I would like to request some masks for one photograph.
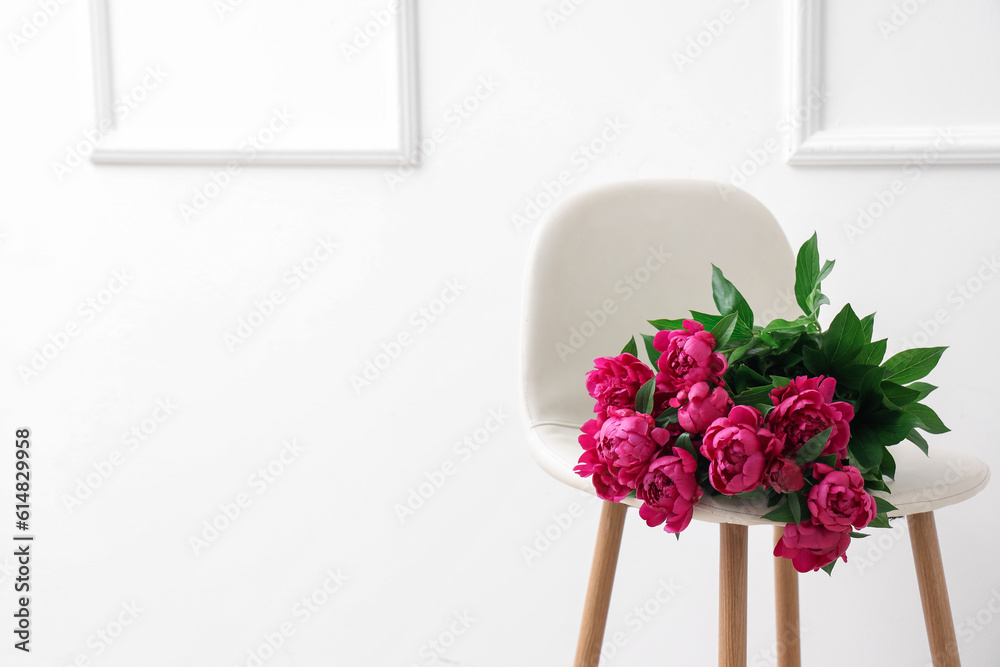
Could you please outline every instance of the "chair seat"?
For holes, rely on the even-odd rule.
[[[904,442],[889,448],[897,463],[896,480],[887,480],[891,494],[878,493],[898,508],[888,516],[895,517],[932,511],[967,500],[983,490],[989,481],[990,474],[988,465],[974,457],[934,446],[930,446],[930,456],[926,456],[912,443]],[[530,427],[532,454],[540,466],[559,481],[589,493],[595,493],[590,479],[581,477],[573,471],[582,452],[578,440],[580,427],[566,424],[544,423]],[[707,522],[752,525],[774,524],[760,517],[769,511],[765,500],[706,495],[695,508],[694,519]],[[622,503],[638,508],[642,502],[634,498],[627,498]]]

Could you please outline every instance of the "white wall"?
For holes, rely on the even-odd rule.
[[[93,117],[86,4],[73,0],[16,53],[6,39],[2,52],[4,213],[0,218],[0,347],[4,352],[2,431],[30,425],[34,435],[34,641],[24,664],[129,666],[254,664],[246,654],[283,627],[294,632],[266,665],[431,665],[568,665],[573,652],[599,507],[540,472],[527,453],[519,410],[517,345],[521,278],[535,221],[518,230],[513,221],[563,169],[572,175],[561,196],[609,181],[636,178],[735,179],[773,211],[795,247],[817,229],[823,255],[838,260],[827,290],[837,307],[849,298],[858,312],[878,311],[877,331],[898,349],[942,313],[932,343],[953,346],[930,379],[941,386],[932,403],[954,431],[933,441],[997,462],[993,338],[998,325],[996,166],[930,165],[914,177],[902,167],[792,167],[774,153],[745,181],[733,172],[771,139],[784,144],[788,61],[785,3],[769,1],[691,3],[586,1],[553,27],[546,15],[558,2],[426,2],[420,8],[422,132],[445,137],[419,169],[391,191],[382,168],[246,168],[204,213],[185,225],[178,208],[211,178],[211,167],[80,167],[60,181],[52,168],[83,135]],[[830,20],[830,108],[825,123],[936,124],[997,122],[997,83],[996,6],[982,1],[955,9],[927,0],[893,37],[882,39],[876,21],[892,15],[892,2],[841,4]],[[608,628],[627,640],[608,665],[711,665],[715,657],[717,528],[694,524],[679,541],[629,517]],[[855,545],[832,579],[821,573],[801,577],[804,661],[821,667],[848,663],[923,666],[928,653],[905,527]],[[964,664],[993,665],[999,650],[997,548],[996,487],[937,516]],[[751,530],[750,665],[773,664],[770,530]],[[247,342],[230,352],[223,337],[275,288],[287,299]],[[196,556],[188,540],[241,492],[251,500],[228,529]],[[869,62],[845,48],[852,28],[872,61],[897,63],[859,100],[843,89]],[[348,379],[404,332],[412,341],[360,395]],[[39,375],[24,383],[16,370],[71,322],[80,329]],[[340,246],[305,283],[294,289],[282,277],[328,236]],[[402,524],[395,506],[449,461],[455,472]],[[64,497],[117,450],[120,463],[83,504],[67,510]],[[851,234],[859,212],[900,178],[904,193],[860,235]],[[539,557],[527,562],[522,549],[577,504],[582,513]],[[679,68],[674,57],[725,11],[731,20],[693,62]],[[252,476],[293,439],[304,449],[266,489]],[[454,445],[483,425],[492,411],[504,414],[503,426],[468,460]],[[122,435],[151,415],[161,398],[178,407],[132,451]],[[92,321],[78,305],[100,295],[117,270],[128,272],[129,282]],[[97,634],[134,601],[143,611],[100,655]],[[322,589],[329,569],[350,578],[307,618],[297,601]],[[426,329],[411,318],[455,282],[460,294]],[[475,92],[483,76],[498,84],[460,124],[447,112]],[[39,3],[10,0],[0,26],[15,33]],[[594,160],[577,153],[611,122],[624,128]],[[4,449],[0,493],[12,505],[12,453]],[[0,570],[0,609],[13,610],[12,576]],[[439,656],[428,647],[453,627],[465,631]],[[899,48],[931,44],[935,58],[900,55]],[[978,290],[972,300],[957,299],[954,289],[971,281]],[[960,71],[965,85],[934,92]],[[633,609],[647,605],[658,612],[639,621]],[[467,630],[453,623],[456,614],[474,619]],[[653,604],[662,581],[669,603]]]

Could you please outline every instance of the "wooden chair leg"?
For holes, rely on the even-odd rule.
[[[907,520],[929,643],[934,667],[961,667],[955,631],[946,584],[933,512],[927,512],[908,516]]]
[[[719,639],[719,667],[747,667],[747,578],[748,526],[722,523],[720,527]]]
[[[774,558],[776,626],[777,667],[801,667],[798,582],[798,574],[790,560],[783,558]],[[784,527],[775,524],[774,531],[775,544],[783,537]]]
[[[597,667],[600,657],[619,552],[627,507],[623,504],[603,501],[597,538],[585,603],[574,667]]]

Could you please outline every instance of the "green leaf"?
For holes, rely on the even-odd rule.
[[[825,357],[821,351],[814,347],[810,346],[803,346],[802,350],[803,356],[803,364],[812,376],[821,375],[825,375],[828,373],[829,365]]]
[[[928,445],[926,440],[919,432],[914,429],[907,434],[906,439],[917,445],[918,447],[924,454],[929,456]]]
[[[656,320],[649,320],[648,323],[658,330],[678,330],[683,328],[683,319],[658,319]]]
[[[835,560],[830,563],[820,568],[825,572],[832,577],[832,572],[835,566],[836,566],[837,560]]]
[[[689,433],[684,432],[676,440],[673,447],[682,449],[688,452],[697,458],[698,454]]]
[[[879,470],[880,474],[884,477],[887,477],[891,479],[895,479],[896,469],[896,465],[895,460],[888,448],[883,450],[883,455]]]
[[[936,389],[937,387],[928,383],[922,382],[914,382],[907,385],[908,388],[918,391],[919,395],[916,401],[921,401],[928,395]]]
[[[872,520],[868,525],[869,528],[890,528],[892,527],[890,523],[886,514],[881,513],[876,515],[875,519]]]
[[[754,386],[760,386],[768,383],[768,379],[748,366],[744,365],[739,365],[734,372],[734,376],[741,380],[745,384],[749,386],[752,382]]]
[[[622,354],[627,353],[637,357],[637,348],[634,335],[625,346],[622,350]]]
[[[887,339],[881,339],[881,340],[864,344],[861,351],[858,356],[857,363],[868,365],[881,365],[887,348]]]
[[[871,535],[863,533],[857,532],[850,532],[849,535],[852,539],[862,539],[867,537]]]
[[[913,427],[918,426],[918,419],[906,411],[889,410],[884,408],[867,414],[866,424],[871,427],[882,446],[891,446],[903,440]]]
[[[793,517],[793,523],[801,523],[803,519],[803,504],[801,496],[797,493],[789,494],[788,501],[789,509]]]
[[[660,351],[656,350],[653,344],[655,337],[654,335],[646,334],[641,334],[643,339],[648,357],[654,370],[657,370],[657,363],[660,356]]]
[[[791,379],[786,377],[775,375],[771,375],[772,384],[773,388],[779,388],[787,385],[791,383]]]
[[[642,385],[636,396],[636,412],[647,414],[652,414],[654,403],[655,379],[654,377]]]
[[[919,391],[903,386],[888,380],[884,380],[880,385],[881,390],[886,400],[890,403],[890,407],[897,407],[901,408],[919,399]]]
[[[936,366],[946,347],[935,347],[933,348],[918,348],[905,350],[893,356],[882,365],[886,370],[886,379],[904,385],[924,377]]]
[[[838,369],[835,375],[838,389],[847,388],[856,390],[867,398],[877,397],[880,402],[883,394],[879,385],[884,374],[884,370],[877,366],[851,363]]]
[[[805,331],[808,325],[804,322],[799,320],[790,321],[782,319],[775,319],[765,326],[762,331],[767,333],[774,332],[790,332],[795,333]]]
[[[715,339],[717,348],[722,348],[728,343],[733,334],[739,315],[736,313],[730,313],[721,320],[712,328],[710,332]]]
[[[786,501],[779,505],[775,509],[760,517],[763,519],[777,523],[793,523],[793,515],[789,505],[790,501],[790,497],[786,496]]]
[[[731,352],[728,358],[728,363],[732,364],[743,357],[755,347],[759,343],[753,338],[751,341],[737,348]]]
[[[714,301],[721,315],[727,315],[734,312],[738,314],[739,319],[752,329],[753,323],[753,312],[745,299],[733,284],[725,277],[720,269],[713,264],[712,288]]]
[[[800,466],[813,461],[819,456],[825,446],[828,439],[832,432],[832,427],[815,435],[802,445],[796,455],[795,462]]]
[[[869,491],[880,491],[888,493],[892,493],[888,487],[883,481],[879,480],[866,480],[864,486],[865,489]]]
[[[905,408],[907,413],[916,417],[917,421],[916,426],[929,433],[934,434],[939,434],[951,431],[943,423],[934,410],[927,406],[920,403],[912,403]]]
[[[735,494],[734,493],[735,497],[752,499],[756,499],[765,498],[768,496],[768,492],[762,487],[758,487],[750,491]]]
[[[727,315],[719,315],[703,313],[695,310],[690,310],[691,319],[700,323],[709,331],[716,327]],[[752,329],[741,320],[738,319],[732,335],[734,339],[741,339],[750,338],[753,334]]]
[[[765,386],[755,387],[749,388],[737,395],[733,399],[735,405],[762,405],[771,406],[771,401],[770,394],[772,387],[770,384]]]
[[[815,233],[802,245],[798,253],[796,267],[795,294],[797,303],[806,315],[812,315],[815,309],[811,298],[819,280],[820,271],[817,234]]]
[[[860,320],[863,333],[864,331],[864,341],[866,344],[871,343],[873,335],[875,314],[873,313],[866,316]]]
[[[878,496],[872,496],[875,500],[877,509],[877,513],[885,514],[892,511],[897,511],[898,508],[891,503],[887,500]]]
[[[825,278],[829,276],[833,269],[835,264],[835,260],[826,260],[821,270],[817,279],[817,283],[821,283]]]
[[[820,456],[815,459],[815,462],[822,463],[828,465],[832,467],[836,467],[838,462],[837,455],[833,454],[828,454],[830,455]]]
[[[869,471],[880,465],[883,457],[883,446],[874,430],[865,424],[851,424],[851,439],[848,446],[854,460],[854,464],[863,472]]]
[[[864,338],[865,334],[860,321],[848,303],[833,320],[828,330],[823,337],[823,352],[832,367],[846,364],[854,359],[859,353],[865,343]]]

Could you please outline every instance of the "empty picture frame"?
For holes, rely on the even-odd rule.
[[[136,164],[393,166],[418,164],[418,110],[415,0],[172,0],[90,0],[98,143],[90,158],[96,163]]]
[[[1000,125],[958,125],[940,126],[831,128],[824,123],[824,97],[828,92],[823,79],[824,59],[831,57],[824,43],[822,19],[824,7],[820,0],[790,0],[789,5],[790,63],[790,82],[788,118],[792,127],[788,149],[788,163],[795,165],[897,165],[931,161],[938,164],[1000,164]]]

